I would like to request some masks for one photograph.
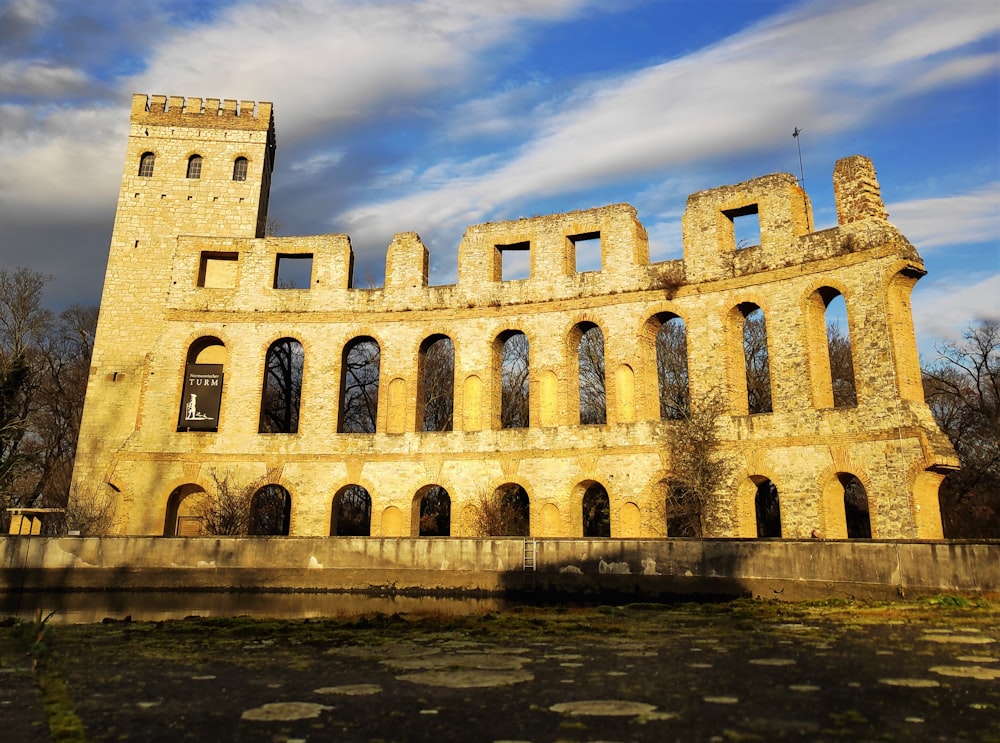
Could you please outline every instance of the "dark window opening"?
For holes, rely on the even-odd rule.
[[[443,336],[433,336],[424,341],[420,349],[419,370],[418,408],[422,413],[419,429],[425,432],[441,432],[453,430],[454,392],[454,345],[450,338]]]
[[[779,496],[776,486],[769,480],[764,480],[758,484],[755,499],[755,507],[758,538],[780,538],[782,534],[781,529]]]
[[[579,418],[582,425],[607,423],[604,339],[601,329],[593,323],[584,323],[576,328],[582,331],[577,345],[578,371]]]
[[[187,179],[200,179],[202,170],[202,157],[196,154],[191,156],[188,161],[186,175]]]
[[[377,420],[380,372],[380,348],[378,343],[370,337],[361,337],[352,340],[345,346],[342,357],[341,385],[338,433],[375,433]]]
[[[661,420],[683,420],[690,415],[690,400],[688,374],[686,326],[680,317],[665,313],[656,317],[660,324],[655,339],[660,414]]]
[[[151,152],[146,152],[141,156],[138,174],[141,177],[150,177],[153,175],[155,162],[155,155]]]
[[[858,477],[848,474],[837,475],[844,489],[844,504],[848,539],[872,539],[871,527],[869,505],[866,490]]]
[[[370,495],[364,487],[357,485],[347,485],[333,499],[330,536],[367,537],[371,535],[371,517],[372,503]]]
[[[262,487],[253,497],[250,505],[249,536],[285,536],[289,535],[291,499],[287,490],[279,485],[272,484]]]
[[[583,533],[583,538],[610,538],[611,534],[610,505],[608,493],[604,487],[597,482],[588,487],[582,499]]]
[[[235,160],[232,179],[234,181],[246,181],[248,169],[248,160],[244,157],[240,157]]]
[[[450,517],[451,499],[445,488],[434,485],[423,489],[419,504],[418,523],[418,535],[422,537],[450,537]]]
[[[299,341],[287,337],[275,341],[267,352],[259,422],[259,433],[272,433],[293,434],[298,432],[304,361],[303,347]]]
[[[739,306],[744,315],[743,329],[743,344],[746,378],[748,409],[749,414],[769,413],[773,411],[767,330],[764,312],[756,305],[749,303]]]

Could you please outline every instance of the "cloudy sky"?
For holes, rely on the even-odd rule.
[[[52,307],[98,302],[127,136],[129,103],[132,92],[273,101],[279,142],[270,211],[282,235],[346,232],[353,238],[359,284],[381,282],[386,248],[394,232],[417,230],[431,253],[431,283],[454,282],[456,247],[466,225],[623,202],[632,203],[649,231],[653,261],[681,257],[680,220],[688,193],[773,172],[800,173],[793,128],[799,127],[805,178],[819,229],[835,225],[830,177],[835,159],[858,152],[874,159],[891,218],[917,246],[930,270],[913,295],[915,316],[924,356],[932,355],[933,339],[953,335],[975,317],[1000,317],[1000,7],[995,0],[788,0],[93,0],[0,0],[0,258],[4,267],[26,266],[53,276],[46,299]]]

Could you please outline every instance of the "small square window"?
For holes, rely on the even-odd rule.
[[[758,205],[754,204],[737,209],[722,212],[733,223],[735,248],[738,250],[762,244],[761,239]]]
[[[530,243],[527,241],[508,245],[496,245],[495,249],[500,254],[500,277],[502,281],[518,280],[530,278],[531,263],[530,258]]]
[[[311,286],[311,282],[313,258],[313,254],[278,254],[276,260],[274,284],[274,289],[299,289],[308,290]]]
[[[207,288],[235,288],[237,283],[238,253],[214,252],[202,252],[200,262],[197,286]]]
[[[602,248],[600,232],[591,232],[567,237],[573,247],[575,263],[575,270],[579,272],[598,271],[602,269]]]

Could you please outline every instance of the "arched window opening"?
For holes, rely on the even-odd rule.
[[[579,336],[576,346],[578,365],[579,422],[584,425],[591,424],[605,424],[607,420],[607,412],[604,343],[604,337],[600,328],[594,323],[585,322],[576,326],[571,337]]]
[[[583,496],[582,502],[583,520],[583,538],[610,538],[611,534],[610,505],[609,497],[605,488],[600,483],[593,483],[588,487]]]
[[[838,478],[844,490],[844,506],[847,529],[847,535],[849,539],[868,539],[872,538],[869,507],[867,493],[860,479],[850,474],[839,474]]]
[[[202,156],[195,154],[188,159],[186,175],[186,178],[191,179],[201,179],[202,163],[203,161]]]
[[[770,480],[764,479],[756,485],[755,507],[758,538],[778,538],[782,536],[781,527],[779,497],[777,488]]]
[[[304,353],[301,343],[295,339],[286,337],[272,343],[266,355],[264,380],[262,393],[259,426],[259,433],[297,433],[298,429],[304,362]]]
[[[371,530],[371,520],[372,500],[367,490],[359,485],[348,485],[340,490],[333,499],[330,536],[370,536]]]
[[[418,536],[427,537],[446,537],[450,536],[451,499],[447,491],[439,486],[433,485],[423,488],[418,494],[419,503],[418,510]]]
[[[767,332],[764,314],[760,307],[751,303],[744,303],[739,308],[744,317],[743,328],[743,343],[746,377],[748,414],[770,413],[773,409],[772,401]]]
[[[500,362],[501,408],[500,422],[503,429],[529,427],[529,346],[527,336],[521,331],[507,331],[499,336],[497,342],[501,344]]]
[[[155,155],[151,152],[146,152],[141,155],[138,173],[139,177],[152,177],[154,171],[155,161]]]
[[[437,334],[425,340],[420,349],[418,373],[418,409],[423,417],[418,428],[424,432],[445,431],[453,431],[454,389],[454,345],[449,337]]]
[[[655,339],[657,373],[660,416],[662,420],[682,420],[690,415],[690,400],[688,374],[686,326],[680,317],[666,312],[655,317],[659,324]]]
[[[201,511],[201,505],[206,497],[205,491],[199,486],[192,484],[187,484],[174,489],[167,501],[163,535],[169,537],[187,537],[200,536],[206,533],[203,522]]]
[[[338,431],[344,433],[374,433],[376,429],[378,406],[380,371],[380,345],[371,337],[360,337],[352,340],[345,346],[342,357],[340,408],[339,412]]]
[[[847,321],[846,306],[843,296],[838,292],[827,301],[825,316],[828,354],[834,407],[851,407],[857,405],[857,401],[851,339]]]
[[[289,535],[291,501],[290,493],[280,485],[270,484],[259,489],[251,499],[248,531],[250,536],[285,536]]]
[[[215,337],[203,337],[194,342],[189,348],[185,368],[182,396],[177,427],[177,431],[218,431],[226,357],[226,349],[221,340]]]
[[[703,534],[703,510],[702,503],[695,490],[678,480],[671,480],[666,482],[665,508],[666,518],[667,536],[674,538],[701,538]]]
[[[481,493],[478,501],[472,508],[473,531],[479,536],[484,537],[530,536],[530,503],[527,493],[523,487],[514,483],[505,483],[491,493]]]
[[[244,157],[240,157],[235,160],[232,179],[234,181],[246,181],[248,169],[248,160]]]

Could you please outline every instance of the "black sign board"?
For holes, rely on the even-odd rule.
[[[186,368],[183,396],[178,427],[182,429],[203,430],[217,430],[223,383],[223,364],[189,364]]]

